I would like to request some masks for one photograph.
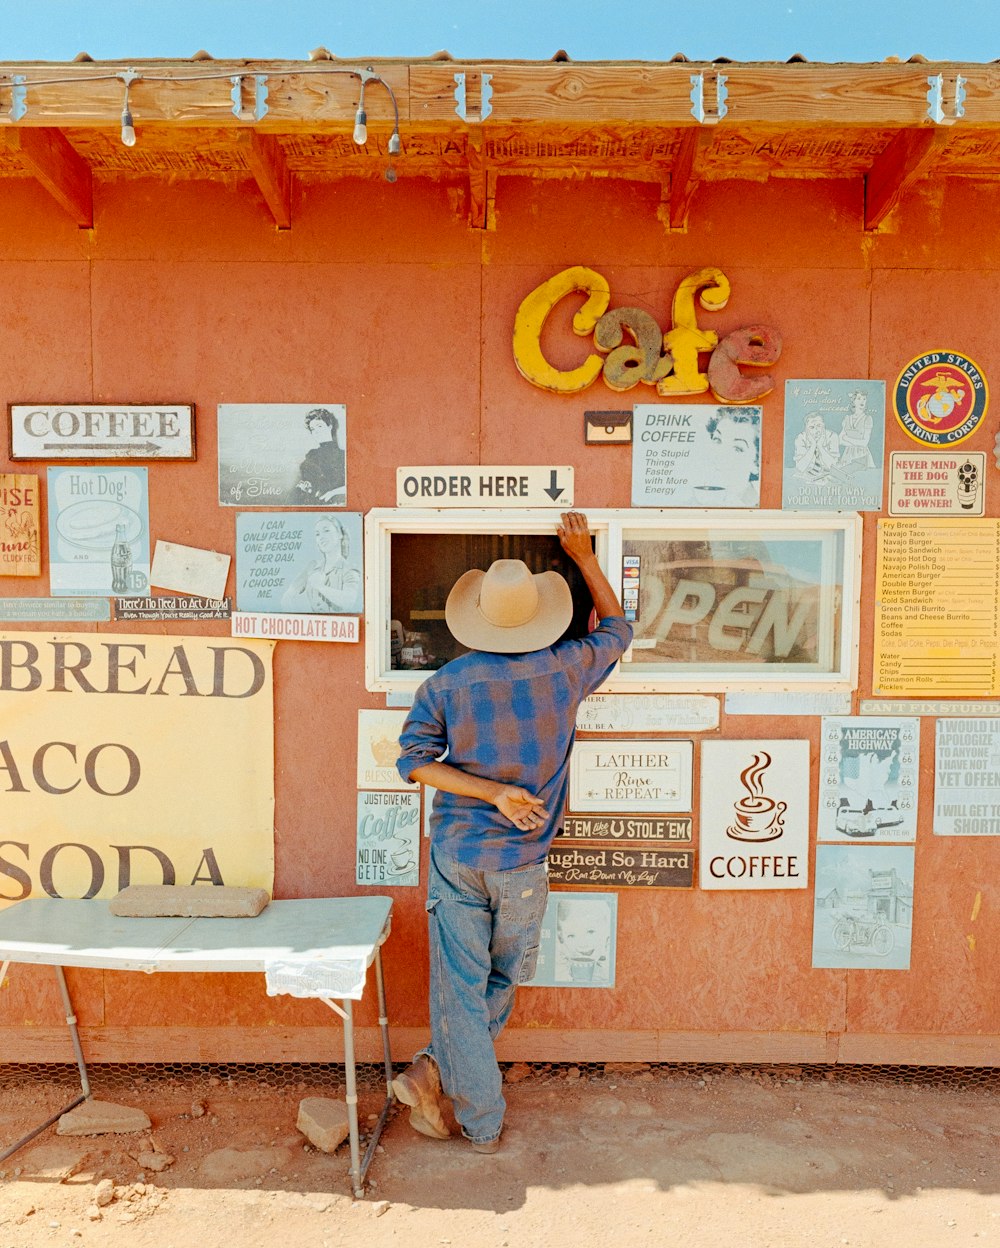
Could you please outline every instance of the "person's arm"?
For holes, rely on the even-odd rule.
[[[339,588],[334,588],[327,584],[325,574],[321,568],[316,568],[309,578],[309,583],[318,601],[331,611],[344,613],[360,609],[361,595],[361,578],[357,569],[348,568],[344,571]]]
[[[580,512],[570,511],[562,514],[562,524],[556,528],[563,549],[578,567],[592,597],[598,620],[611,617],[624,617],[624,611],[615,592],[600,566],[591,545],[589,527],[586,517]]]
[[[413,769],[409,776],[413,780],[461,796],[474,798],[493,805],[518,828],[530,830],[543,826],[549,816],[543,801],[521,787],[507,785],[468,773],[444,762],[434,761]]]
[[[397,762],[397,769],[404,781],[425,784],[450,793],[483,801],[496,807],[505,818],[522,830],[532,830],[543,825],[549,817],[543,801],[524,789],[474,775],[441,761],[448,744],[440,709],[431,691],[432,678],[418,689],[413,705],[405,721],[400,738],[401,755]]]

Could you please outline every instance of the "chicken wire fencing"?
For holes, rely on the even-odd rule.
[[[587,1081],[608,1086],[656,1080],[707,1087],[717,1080],[735,1078],[763,1085],[823,1083],[932,1087],[939,1090],[1000,1092],[1000,1067],[966,1067],[840,1064],[805,1064],[661,1063],[608,1061],[568,1063],[501,1063],[506,1082],[546,1083]],[[303,1094],[345,1091],[344,1065],[339,1063],[290,1062],[274,1064],[243,1062],[158,1062],[119,1064],[87,1064],[93,1097],[141,1095],[149,1092],[186,1099],[208,1097],[222,1089],[250,1099],[280,1092]],[[0,1063],[0,1091],[50,1087],[79,1088],[79,1071],[73,1063]],[[381,1063],[357,1063],[358,1092],[384,1090],[385,1071]],[[406,1063],[395,1063],[396,1072]]]

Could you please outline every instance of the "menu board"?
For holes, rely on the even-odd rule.
[[[996,520],[889,520],[879,520],[874,641],[873,693],[886,696],[982,697],[1000,694],[1000,523]]]

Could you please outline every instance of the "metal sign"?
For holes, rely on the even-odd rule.
[[[355,616],[327,616],[315,614],[283,613],[257,613],[242,611],[234,611],[231,616],[233,636],[262,638],[270,640],[294,640],[353,643],[360,641],[359,618]]]
[[[195,458],[193,405],[164,403],[137,405],[108,405],[95,403],[80,405],[52,404],[13,404],[9,406],[10,456],[11,460],[191,460]]]
[[[964,441],[976,431],[985,417],[989,399],[989,391],[985,375],[969,357],[954,351],[933,351],[911,360],[900,373],[893,392],[895,414],[900,425],[913,440],[930,447],[950,448]]]
[[[985,512],[985,452],[893,452],[890,457],[890,488],[888,510],[890,516],[946,515],[963,516],[982,516]]]
[[[230,619],[232,615],[232,598],[213,599],[202,596],[178,596],[157,595],[151,596],[120,597],[113,599],[115,621],[138,620],[185,620]]]
[[[613,842],[654,846],[661,846],[677,842],[690,842],[692,838],[692,816],[683,816],[674,818],[652,817],[580,816],[566,815],[557,836],[564,841]]]
[[[552,844],[547,858],[549,884],[569,884],[579,887],[605,887],[689,888],[693,887],[694,853],[692,849],[653,849],[641,847],[611,847],[563,845],[557,841]]]
[[[639,739],[591,740],[576,741],[571,760],[569,806],[574,813],[601,812],[619,812],[636,814],[685,812],[691,809],[693,742],[667,739],[651,741]]]
[[[639,694],[634,695],[594,694],[585,699],[578,710],[576,731],[593,733],[652,732],[661,733],[707,731],[719,728],[719,698],[702,695]]]
[[[0,598],[0,622],[105,622],[111,620],[111,607],[108,597],[8,597]]]
[[[574,469],[569,466],[539,466],[459,465],[454,466],[403,467],[397,468],[397,507],[472,508],[548,507],[568,508],[574,506]]]

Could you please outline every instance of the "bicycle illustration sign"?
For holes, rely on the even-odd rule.
[[[914,847],[874,844],[817,845],[816,863],[812,965],[816,968],[860,968],[900,970],[909,969],[914,894],[913,889]]]

